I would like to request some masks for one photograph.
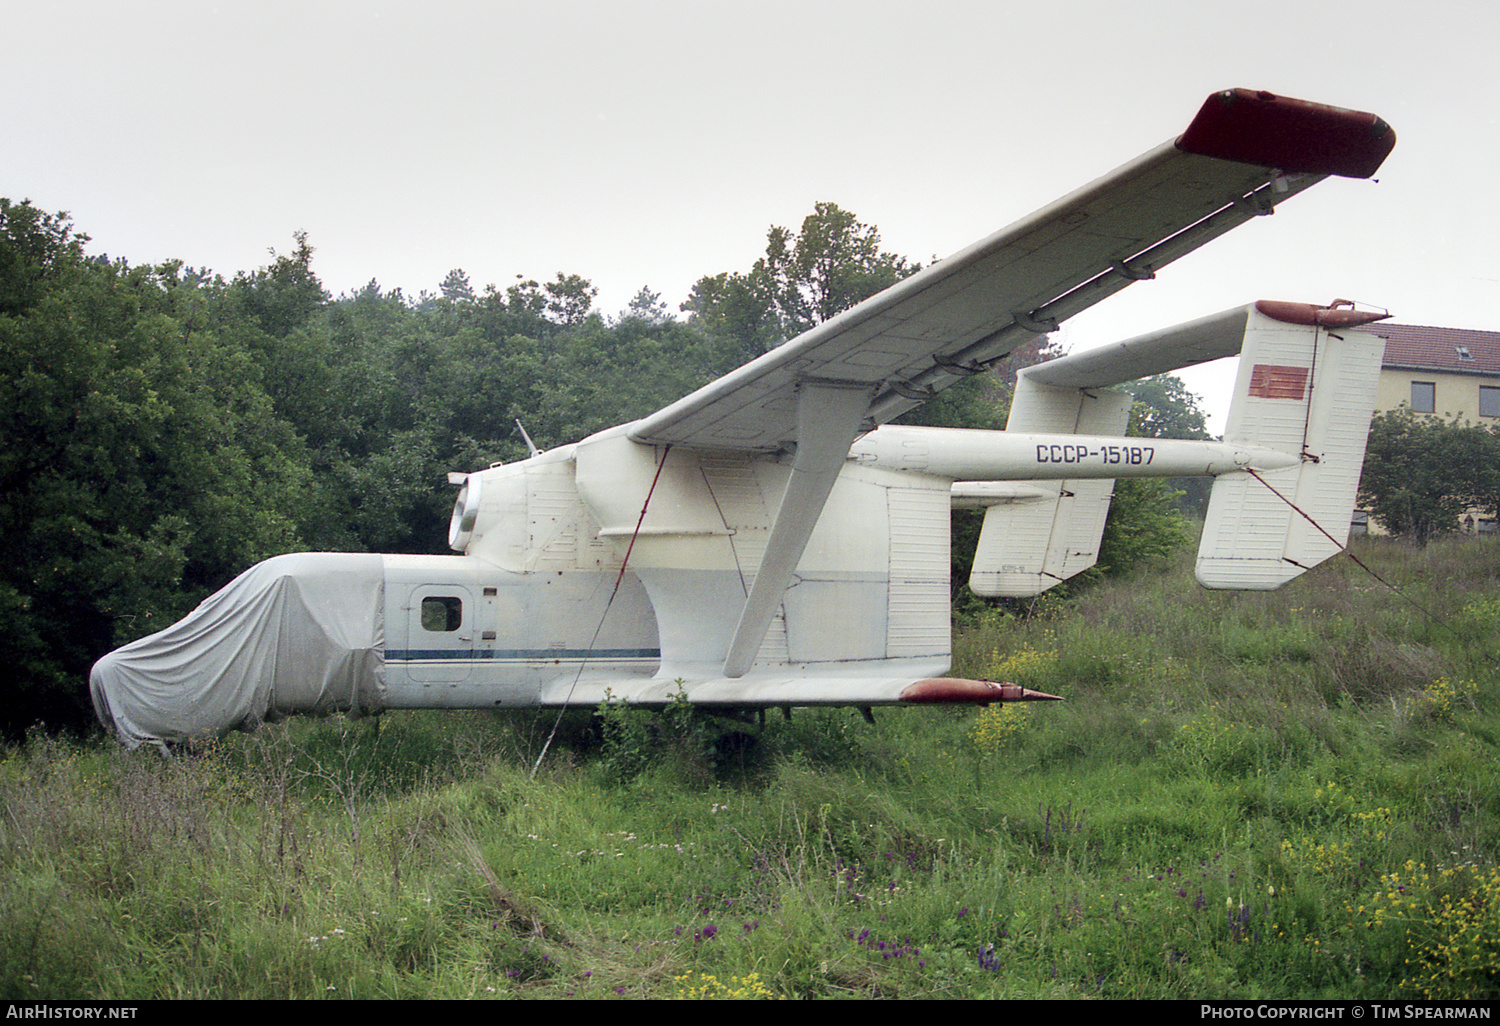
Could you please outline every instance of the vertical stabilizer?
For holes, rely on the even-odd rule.
[[[1113,478],[1034,482],[1040,494],[992,505],[987,509],[970,577],[971,590],[985,597],[1031,597],[1094,565],[1113,492]],[[1025,373],[1019,375],[1006,432],[1046,434],[1122,435],[1134,400],[1128,393],[1099,389],[1060,387],[1038,383]]]
[[[1347,539],[1360,476],[1384,342],[1378,337],[1346,329],[1381,317],[1346,309],[1261,302],[1250,312],[1224,441],[1300,454],[1300,464],[1278,470],[1222,475],[1214,482],[1197,563],[1197,579],[1207,588],[1274,589],[1341,550]]]

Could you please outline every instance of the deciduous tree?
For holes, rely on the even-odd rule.
[[[201,299],[224,299],[198,276],[183,274],[179,265],[143,266],[86,258],[65,217],[48,218],[7,204],[0,247],[12,275],[10,295],[24,297],[0,313],[0,662],[11,683],[0,709],[0,728],[13,735],[40,717],[56,725],[82,721],[87,667],[112,646],[169,624],[195,601],[254,561],[301,546],[300,527],[312,518],[311,475],[301,441],[273,409],[252,354],[202,310]]]
[[[1359,492],[1361,503],[1390,534],[1409,536],[1422,545],[1433,535],[1456,530],[1464,511],[1477,508],[1493,518],[1500,493],[1500,438],[1491,430],[1457,420],[1446,421],[1403,408],[1378,414],[1372,420]]]
[[[773,225],[768,229],[766,252],[747,273],[728,272],[699,279],[683,309],[689,313],[690,321],[716,336],[732,340],[747,360],[858,304],[921,268],[903,257],[881,250],[878,228],[858,221],[854,215],[831,202],[818,202],[795,235],[787,228]]]

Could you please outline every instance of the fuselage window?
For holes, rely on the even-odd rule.
[[[450,632],[458,630],[462,623],[462,601],[459,597],[436,596],[422,598],[420,614],[421,625],[424,630],[432,632]]]

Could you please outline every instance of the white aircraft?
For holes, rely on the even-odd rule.
[[[653,707],[678,700],[727,711],[782,706],[966,703],[1052,698],[1013,684],[950,678],[949,508],[987,507],[970,583],[981,596],[1031,596],[1093,565],[1116,477],[1216,475],[1198,562],[1199,581],[1213,588],[1274,588],[1340,550],[1347,536],[1382,351],[1379,339],[1339,329],[1379,318],[1344,307],[1260,303],[1022,372],[1005,433],[882,425],[962,378],[988,370],[1012,348],[1329,176],[1370,177],[1394,145],[1394,132],[1378,117],[1250,90],[1211,95],[1183,135],[650,415],[528,459],[463,475],[449,533],[454,556],[316,553],[279,556],[250,569],[171,628],[111,652],[94,666],[90,686],[98,717],[128,746],[223,734],[292,713],[377,713],[386,709],[592,706],[606,699]],[[1132,399],[1108,386],[1239,352],[1242,362],[1224,442],[1122,438]]]

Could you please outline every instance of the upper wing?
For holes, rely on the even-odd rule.
[[[768,452],[798,440],[798,383],[813,381],[860,387],[869,396],[862,427],[887,422],[970,373],[976,373],[1020,344],[1251,218],[1331,174],[1368,178],[1394,146],[1395,133],[1376,116],[1245,90],[1230,90],[1210,96],[1184,134],[990,237],[911,277],[631,426],[628,435],[638,442]]]

